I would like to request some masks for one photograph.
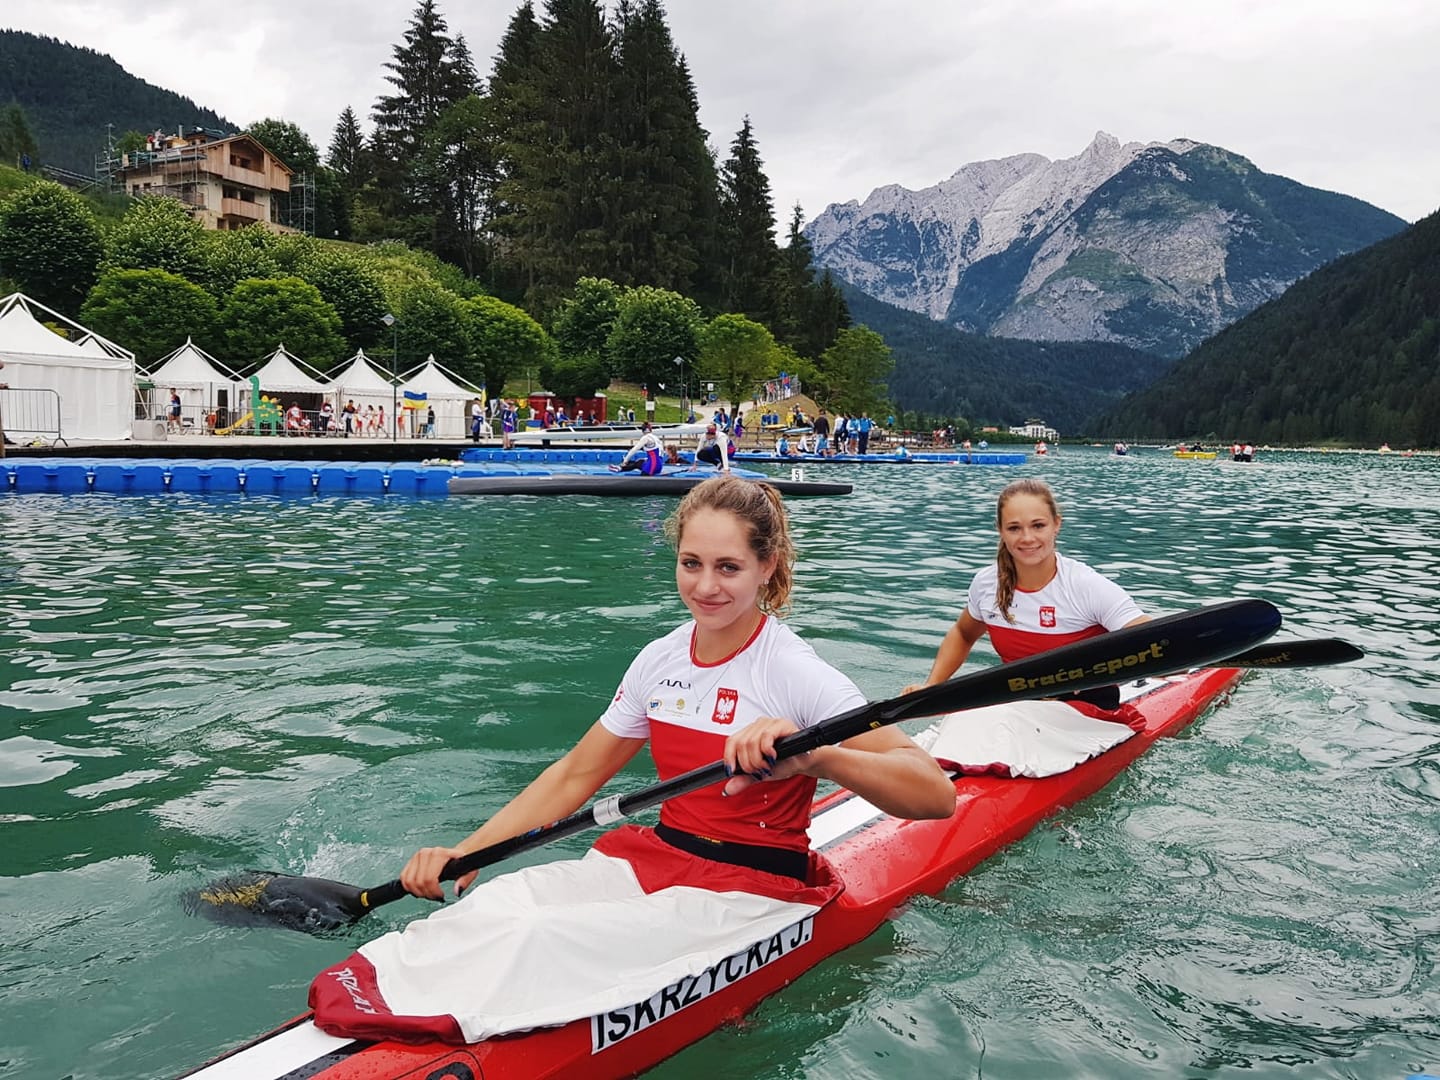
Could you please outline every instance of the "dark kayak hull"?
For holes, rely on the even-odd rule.
[[[585,495],[623,497],[658,495],[682,496],[701,480],[717,474],[713,472],[683,472],[648,477],[638,473],[573,474],[557,473],[546,475],[504,476],[458,476],[448,482],[449,495]],[[850,494],[854,489],[852,484],[794,480],[749,474],[745,479],[762,480],[786,495],[801,496],[825,496]]]

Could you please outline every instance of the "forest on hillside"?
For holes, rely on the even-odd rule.
[[[1120,403],[1097,424],[1097,432],[1116,437],[1206,438],[1301,445],[1324,441],[1402,447],[1440,447],[1440,215],[1438,211],[1397,235],[1321,268],[1277,298],[1203,343],[1152,386]]]
[[[160,127],[173,132],[179,124],[228,131],[238,130],[229,120],[185,97],[136,78],[107,55],[50,38],[10,29],[0,29],[0,105],[15,103],[23,109],[36,142],[35,166],[50,164],[87,176],[93,173],[97,157],[107,149],[108,141],[129,130],[148,132]]]
[[[965,417],[975,425],[1016,425],[1031,417],[1042,419],[1066,436],[1089,434],[1098,418],[1130,392],[1143,388],[1168,371],[1173,361],[1119,344],[1106,342],[1039,342],[966,333],[945,324],[879,301],[841,282],[853,319],[879,333],[895,354],[895,366],[889,381],[891,397],[901,410],[939,417]]]

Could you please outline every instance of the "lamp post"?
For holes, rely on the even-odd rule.
[[[387,327],[392,329],[392,354],[391,358],[392,392],[392,442],[396,441],[398,436],[398,330],[395,317],[388,312],[380,319]]]
[[[680,356],[673,357],[673,363],[680,369],[681,387],[681,399],[680,406],[682,415],[680,423],[684,423],[688,421],[688,412],[686,406],[687,393],[688,385],[686,381],[684,367],[684,358]]]

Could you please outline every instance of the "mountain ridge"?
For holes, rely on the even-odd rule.
[[[1032,153],[964,165],[945,181],[915,192],[895,184],[875,189],[864,202],[834,203],[805,228],[819,264],[878,299],[973,332],[1040,340],[1111,340],[1174,358],[1324,263],[1405,228],[1404,220],[1349,196],[1321,191],[1260,170],[1239,154],[1190,139],[1127,144],[1101,131],[1078,156],[1054,161]]]

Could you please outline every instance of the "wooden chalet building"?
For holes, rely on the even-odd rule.
[[[258,223],[273,231],[285,233],[298,231],[282,223],[281,211],[292,187],[293,171],[253,137],[245,134],[227,135],[211,129],[193,128],[166,135],[158,131],[147,137],[147,149],[124,154],[112,177],[126,193],[135,196],[171,196],[186,205],[205,228],[220,230],[238,229]]]

